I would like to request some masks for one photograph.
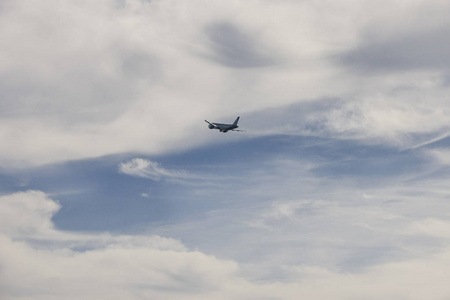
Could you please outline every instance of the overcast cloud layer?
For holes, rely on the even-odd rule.
[[[4,1],[1,6],[0,35],[3,41],[0,68],[2,98],[0,131],[2,160],[8,164],[39,164],[70,159],[76,159],[130,151],[141,151],[152,154],[190,148],[206,142],[205,136],[197,134],[203,124],[197,122],[208,116],[216,118],[233,117],[238,110],[241,114],[293,103],[330,98],[343,100],[339,107],[327,107],[314,119],[316,113],[308,114],[311,121],[325,127],[328,132],[343,137],[373,138],[405,141],[409,134],[427,134],[448,129],[448,107],[445,97],[448,89],[447,46],[448,4],[442,1],[380,4],[369,1],[347,1],[338,5],[332,1],[305,1],[291,2],[247,1],[221,2],[193,1],[188,4],[175,1],[87,1],[50,3],[14,1]]]
[[[0,1],[0,272],[0,299],[362,299],[449,299],[450,255],[450,134],[449,3],[445,1],[331,1],[171,1],[109,0],[89,1]],[[204,121],[231,122],[239,115],[243,133],[210,131]]]

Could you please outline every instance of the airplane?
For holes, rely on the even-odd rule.
[[[237,125],[240,118],[239,115],[234,122],[233,124],[212,123],[206,120],[204,121],[207,122],[209,125],[209,129],[217,129],[221,132],[225,133],[229,131],[236,131],[243,132],[243,130],[235,130],[240,126]]]

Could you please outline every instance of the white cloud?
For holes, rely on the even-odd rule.
[[[406,91],[397,93],[391,96],[387,95],[382,95],[378,97],[369,97],[346,103],[342,106],[328,112],[324,121],[326,128],[332,132],[345,137],[356,138],[373,139],[378,140],[383,139],[400,146],[411,143],[410,135],[434,132],[438,133],[449,128],[450,124],[445,116],[450,112],[450,107],[444,99],[444,90],[434,100],[424,97],[411,102],[412,91]],[[415,91],[418,93],[430,93],[428,89],[425,91]]]
[[[36,218],[50,222],[56,204],[43,193],[32,191],[4,196],[0,200],[1,211],[6,212],[2,217],[20,215],[24,216],[21,228],[36,228],[27,238],[19,232],[1,226],[0,271],[0,294],[3,299],[74,299],[82,297],[86,299],[146,299],[151,298],[182,299],[253,299],[257,298],[294,299],[301,297],[320,299],[365,299],[369,293],[373,298],[394,299],[398,298],[444,300],[450,296],[448,281],[450,261],[450,250],[446,248],[426,258],[417,258],[377,265],[356,273],[341,273],[319,267],[304,265],[283,266],[291,275],[290,282],[254,281],[241,276],[237,262],[218,259],[200,252],[186,250],[178,241],[154,236],[120,236],[100,234],[81,234],[64,232],[54,229],[55,239],[48,235],[43,240],[37,232],[49,233],[45,227],[36,227]],[[31,203],[39,210],[31,210],[23,203]],[[60,242],[63,234],[72,244]]]
[[[0,144],[1,162],[9,165],[45,163],[132,151],[152,154],[198,146],[205,142],[224,140],[224,136],[210,135],[203,123],[204,118],[223,118],[312,99],[339,98],[349,103],[321,119],[333,134],[340,136],[388,138],[391,142],[402,135],[417,132],[432,132],[448,126],[448,103],[444,100],[448,87],[437,82],[444,77],[439,69],[416,70],[408,74],[393,71],[379,76],[362,74],[352,69],[353,63],[338,60],[347,52],[367,45],[364,33],[368,30],[377,36],[377,43],[383,43],[383,32],[390,33],[389,41],[413,34],[416,28],[427,28],[427,19],[421,17],[419,24],[408,22],[412,26],[392,31],[401,22],[397,13],[407,11],[404,17],[423,16],[422,9],[430,5],[432,11],[447,11],[447,6],[438,1],[421,1],[405,6],[402,1],[381,1],[375,5],[370,1],[273,2],[254,1],[213,2],[201,0],[190,1],[189,5],[176,1],[147,1],[129,0],[120,3],[114,0],[62,2],[49,6],[44,0],[25,3],[9,0],[2,2],[0,38],[5,43],[0,52],[0,91],[7,96],[1,99]],[[446,19],[440,16],[431,26],[435,32],[448,27]],[[296,127],[297,121],[287,125]],[[429,111],[423,108],[429,102]],[[392,91],[405,91],[392,95]],[[417,127],[422,122],[427,126]]]
[[[439,163],[443,165],[450,165],[450,150],[443,148],[436,148],[434,149],[430,149],[426,150],[425,154],[426,153],[433,158]]]
[[[266,223],[279,221],[285,218],[291,219],[295,214],[296,210],[301,209],[311,203],[308,201],[291,201],[289,202],[277,202],[272,204],[271,208],[261,213],[261,215],[256,219],[249,222],[248,224],[253,227],[259,227],[269,229],[271,228]]]
[[[443,238],[450,238],[450,222],[443,220],[436,219],[432,218],[428,218],[426,219],[414,222],[405,230],[406,233],[415,234],[424,234],[436,237]]]
[[[0,206],[2,214],[0,262],[2,266],[0,271],[2,299],[13,299],[25,297],[32,299],[73,299],[77,297],[84,297],[88,299],[119,298],[139,299],[143,297],[163,297],[168,295],[174,298],[181,294],[202,294],[219,288],[223,281],[231,278],[236,271],[237,265],[230,261],[221,261],[199,252],[190,252],[180,243],[174,240],[155,236],[131,236],[100,234],[82,234],[60,231],[54,228],[51,219],[59,206],[42,192],[30,191],[0,197]]]
[[[180,171],[168,170],[163,168],[159,166],[159,163],[144,159],[139,158],[135,158],[127,162],[120,164],[119,168],[122,173],[133,176],[147,178],[154,180],[158,180],[162,178],[190,178],[191,176],[188,172],[184,171]]]
[[[52,249],[34,248],[29,245],[2,237],[2,248],[0,256],[2,263],[1,278],[2,276],[2,299],[16,299],[24,297],[32,297],[29,299],[73,299],[81,297],[88,299],[120,299],[124,297],[128,299],[136,299],[161,297],[174,299],[184,294],[188,299],[195,298],[191,295],[201,295],[217,289],[232,276],[236,269],[236,264],[232,262],[220,261],[210,256],[197,252],[162,250],[147,246],[138,246],[126,247],[119,245],[112,247],[91,249],[83,252],[75,251],[66,248]]]
[[[39,234],[48,234],[54,232],[54,227],[51,218],[60,208],[58,204],[49,198],[45,193],[38,191],[31,191],[5,196],[1,196],[0,199],[2,210],[0,210],[0,227],[2,231],[13,236],[28,236],[28,237]]]
[[[238,136],[217,134],[208,130],[203,120],[248,114],[241,121],[248,131],[244,138],[259,130],[261,134],[303,134],[368,141],[413,149],[446,138],[449,127],[448,75],[445,66],[448,61],[448,4],[443,1],[314,1],[219,1],[193,0],[188,3],[177,1],[104,0],[49,3],[41,0],[26,2],[7,0],[0,3],[0,94],[0,161],[3,166],[38,164],[127,152],[154,154],[232,140]],[[201,236],[194,252],[178,240],[157,235],[127,235],[68,232],[57,229],[51,219],[61,206],[40,190],[0,196],[0,299],[263,299],[366,299],[368,295],[378,299],[449,299],[448,186],[447,178],[418,180],[419,172],[377,181],[366,190],[341,173],[339,179],[322,178],[312,175],[322,166],[312,163],[285,159],[264,166],[230,182],[212,174],[219,182],[195,186],[199,195],[238,196],[245,199],[237,206],[211,212],[208,220],[188,220],[188,224],[175,224],[182,241],[188,234]],[[154,161],[138,158],[119,164],[121,173],[155,180],[201,178],[182,170],[166,168]],[[450,163],[448,150],[441,148],[426,151],[443,167]],[[285,105],[307,102],[316,103],[301,113]],[[273,113],[263,118],[251,118],[264,109]],[[236,260],[218,259],[209,253]],[[251,197],[265,201],[244,202]],[[163,229],[169,235],[177,230]]]

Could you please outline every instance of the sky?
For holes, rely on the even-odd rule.
[[[435,0],[343,0],[239,0],[223,1],[127,0],[27,1],[0,0],[0,251],[0,296],[1,300],[140,299],[418,299],[442,300],[450,298],[450,60],[450,2]],[[230,124],[238,115],[240,132],[223,133],[209,129],[204,120]]]

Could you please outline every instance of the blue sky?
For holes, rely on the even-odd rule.
[[[38,0],[33,2],[3,1],[0,5],[0,38],[7,43],[0,51],[0,294],[2,299],[269,299],[368,299],[447,299],[450,258],[450,121],[448,50],[448,4],[443,1],[345,1],[228,1],[114,1],[110,0],[48,3]],[[205,121],[230,123],[239,115],[243,133],[209,130]]]

